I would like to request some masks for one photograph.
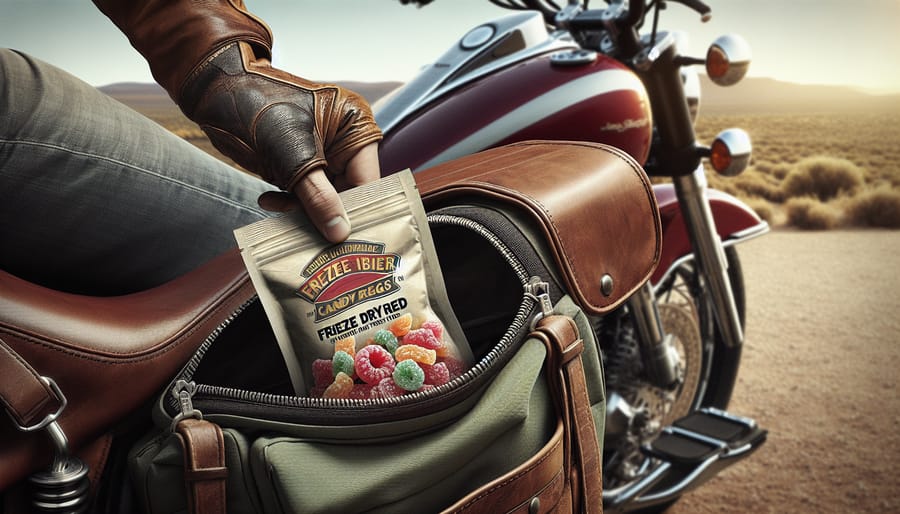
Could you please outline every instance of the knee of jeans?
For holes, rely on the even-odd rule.
[[[37,79],[39,65],[32,57],[19,51],[6,48],[0,48],[0,134],[7,135],[14,134],[16,130],[23,122],[29,118],[43,91]]]

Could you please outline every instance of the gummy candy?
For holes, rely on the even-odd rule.
[[[355,358],[355,366],[356,374],[365,382],[371,384],[376,384],[386,377],[390,377],[395,368],[395,363],[394,359],[387,350],[377,345],[371,345],[364,347],[357,352]]]
[[[467,369],[465,365],[462,361],[452,358],[447,358],[442,361],[446,366],[449,372],[450,380],[462,375]]]
[[[435,350],[428,349],[423,347],[411,344],[405,344],[399,347],[398,347],[395,353],[395,359],[398,361],[409,359],[421,364],[431,365],[435,363],[436,359],[436,354]]]
[[[353,379],[348,375],[342,372],[340,372],[336,375],[333,383],[327,387],[323,393],[323,398],[348,398],[354,385]]]
[[[371,396],[371,392],[374,387],[377,387],[370,384],[355,384],[349,394],[348,398],[355,399],[369,399]]]
[[[415,361],[409,359],[398,362],[392,375],[395,383],[402,388],[408,391],[415,391],[422,387],[425,377],[423,371]]]
[[[403,337],[411,330],[412,322],[412,313],[407,313],[391,322],[388,329],[397,337]]]
[[[438,349],[442,344],[434,335],[432,331],[426,328],[418,328],[420,329],[413,330],[403,337],[403,344],[414,344],[426,348],[434,350]]]
[[[420,364],[425,376],[424,383],[427,385],[440,386],[450,381],[450,373],[445,363],[444,362],[440,362],[433,365]]]
[[[441,358],[451,356],[450,347],[445,342],[441,342],[441,346],[436,349],[436,356]]]
[[[334,376],[341,372],[350,376],[354,375],[355,363],[354,357],[344,351],[336,351],[332,360],[332,372]]]
[[[404,395],[407,391],[396,384],[392,377],[386,377],[377,384],[377,385],[373,387],[370,394],[372,398],[389,398]]]
[[[331,360],[321,359],[316,359],[312,365],[312,372],[315,386],[324,388],[331,384],[334,379],[333,365]]]
[[[443,326],[440,321],[436,320],[428,320],[422,324],[420,328],[429,329],[438,341],[442,341],[443,335]]]
[[[355,355],[355,337],[351,335],[345,338],[337,339],[334,344],[334,349],[335,353],[342,351],[346,353],[352,357]]]
[[[393,355],[399,345],[398,339],[391,331],[382,329],[376,332],[373,337],[374,343],[384,347],[387,351]]]

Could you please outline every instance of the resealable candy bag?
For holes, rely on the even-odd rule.
[[[335,245],[325,240],[301,212],[286,213],[234,230],[245,263],[277,339],[297,395],[334,398],[358,398],[389,397],[442,385],[467,370],[473,357],[449,303],[424,210],[411,173],[407,170],[341,193],[352,229],[347,241]]]

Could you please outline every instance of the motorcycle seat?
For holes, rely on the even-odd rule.
[[[239,252],[235,249],[184,275],[150,290],[117,297],[94,297],[71,294],[45,288],[0,271],[0,338],[41,375],[53,379],[67,398],[68,404],[59,421],[72,447],[77,448],[155,397],[212,332],[255,294]],[[19,432],[9,423],[0,422],[0,490],[18,478],[22,469],[48,462],[50,457],[46,436]]]

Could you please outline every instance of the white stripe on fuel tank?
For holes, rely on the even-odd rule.
[[[644,88],[638,77],[628,70],[611,69],[602,71],[581,77],[545,93],[535,98],[504,115],[448,148],[419,167],[424,169],[451,159],[470,154],[493,145],[519,130],[535,123],[557,112],[594,96],[622,90],[635,90],[644,93]]]

